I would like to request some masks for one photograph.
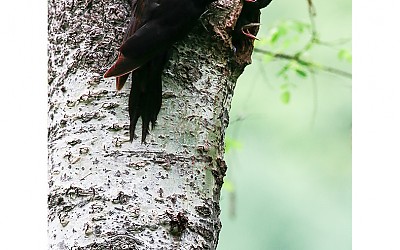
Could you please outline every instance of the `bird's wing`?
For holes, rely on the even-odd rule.
[[[133,70],[139,67],[135,61],[130,58],[125,56],[121,49],[124,45],[136,32],[139,29],[146,24],[153,15],[154,10],[156,9],[159,4],[156,2],[160,0],[135,0],[132,4],[132,16],[124,37],[121,47],[119,48],[119,52],[117,60],[112,67],[108,69],[104,76],[105,77],[110,77],[117,76],[117,89],[121,89],[126,81],[127,77],[126,75],[130,73]]]
[[[146,14],[146,8],[148,8],[151,1],[141,0],[132,0],[131,7],[132,10],[130,22],[129,23],[123,39],[122,44],[124,44],[128,38],[132,36],[136,31],[139,28],[147,21],[149,17]],[[128,77],[130,72],[127,72],[127,73],[116,77],[116,89],[118,90],[122,89]],[[106,76],[109,74],[113,71],[113,67],[107,71]],[[121,61],[121,53],[119,53],[117,61]]]
[[[127,38],[120,48],[120,53],[116,62],[106,73],[104,77],[121,76],[130,72],[138,68],[155,56],[169,48],[174,42],[182,38],[193,25],[193,24],[204,10],[198,9],[190,1],[176,0],[138,0],[135,14],[141,15],[140,22],[133,34]],[[140,2],[146,2],[141,9]]]

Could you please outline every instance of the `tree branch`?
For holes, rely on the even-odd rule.
[[[278,59],[293,60],[301,64],[311,68],[317,69],[335,74],[348,78],[352,78],[352,74],[348,72],[335,68],[323,65],[317,64],[313,62],[303,60],[303,59],[299,58],[298,54],[294,55],[290,55],[281,53],[275,53],[270,51],[257,48],[254,48],[254,52],[264,54],[266,54]]]
[[[308,61],[301,59],[302,55],[311,50],[316,44],[318,45],[333,46],[334,43],[330,43],[321,41],[319,37],[319,33],[316,26],[315,18],[316,14],[316,10],[312,0],[307,0],[308,6],[308,13],[310,21],[311,32],[309,40],[302,49],[292,55],[280,53],[273,52],[268,50],[258,48],[254,48],[254,52],[268,55],[274,58],[278,59],[282,59],[296,62],[311,69],[316,69],[343,76],[341,77],[352,78],[352,74],[346,71],[331,67],[319,64],[319,63]],[[342,43],[347,40],[341,40],[336,42]]]

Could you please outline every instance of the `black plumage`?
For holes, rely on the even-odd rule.
[[[150,122],[153,129],[156,123],[157,117],[160,110],[162,102],[162,81],[161,76],[166,62],[167,62],[169,55],[168,51],[159,54],[138,69],[132,72],[132,84],[129,98],[130,134],[130,140],[132,141],[135,136],[135,127],[140,116],[142,120],[142,142],[144,142],[149,131]]]
[[[117,60],[111,68],[107,70],[104,77],[116,77],[116,84],[117,89],[121,89],[126,81],[131,71],[132,73],[132,86],[129,99],[130,131],[130,140],[132,141],[135,136],[135,126],[140,116],[142,119],[142,142],[144,142],[149,130],[150,123],[154,126],[161,107],[162,85],[161,76],[164,66],[168,59],[171,46],[177,41],[185,37],[185,36],[195,24],[201,15],[205,10],[207,5],[216,0],[135,0],[132,4],[132,17],[122,44],[119,50],[119,54]]]

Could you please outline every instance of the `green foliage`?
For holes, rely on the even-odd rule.
[[[276,74],[282,81],[277,85],[281,85],[280,100],[285,104],[289,104],[291,97],[291,92],[289,87],[293,86],[301,79],[308,79],[310,75],[316,71],[321,70],[342,75],[347,77],[351,77],[351,73],[346,72],[327,66],[322,65],[321,63],[309,60],[311,52],[316,45],[327,46],[333,49],[338,50],[337,55],[337,59],[350,63],[352,62],[352,56],[349,50],[342,48],[337,48],[335,44],[323,42],[319,39],[319,35],[312,23],[306,23],[301,21],[291,20],[278,21],[274,26],[269,29],[268,35],[255,43],[255,52],[264,53],[263,60],[265,64],[274,62],[279,58],[280,67]],[[287,51],[295,51],[290,53]]]
[[[227,131],[226,156],[228,171],[224,181],[221,202],[223,228],[218,249],[279,249],[316,250],[351,249],[351,191],[351,149],[349,152],[349,126],[351,129],[351,88],[341,88],[342,84],[350,84],[351,76],[349,65],[352,61],[351,48],[347,42],[351,39],[342,39],[343,34],[351,34],[351,23],[336,10],[349,11],[350,3],[344,4],[345,0],[333,3],[328,1],[318,3],[327,7],[314,18],[316,10],[310,1],[275,2],[271,7],[263,12],[261,21],[263,25],[257,37],[261,40],[256,41],[253,56],[253,65],[247,68],[241,78],[242,84],[237,84],[230,114],[232,120]],[[239,152],[234,149],[240,142],[244,145]],[[289,19],[278,22],[271,27],[271,20]],[[319,230],[329,224],[334,226],[326,230]],[[325,77],[324,72],[338,77]],[[236,217],[231,216],[231,210],[235,211]],[[330,193],[335,193],[335,197],[329,197]],[[333,40],[323,41],[330,36]],[[273,9],[281,4],[281,9]],[[327,196],[330,206],[326,206]],[[307,225],[300,229],[298,225]],[[305,196],[311,199],[298,198]]]
[[[338,58],[341,60],[346,61],[350,63],[352,63],[352,55],[349,50],[344,49],[340,49],[342,50],[339,50],[338,54]]]
[[[289,47],[295,43],[299,41],[301,35],[305,32],[310,30],[310,25],[306,23],[300,21],[290,20],[285,20],[277,23],[271,28],[269,33],[267,37],[262,39],[267,44],[277,50],[283,50]]]
[[[284,104],[288,104],[290,100],[290,93],[289,91],[285,91],[283,92],[282,92],[281,96],[281,100]]]

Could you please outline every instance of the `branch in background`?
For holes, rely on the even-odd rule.
[[[320,35],[317,28],[315,19],[317,12],[312,0],[307,0],[308,6],[309,23],[305,23],[297,21],[285,21],[273,28],[270,35],[266,40],[266,41],[276,52],[258,47],[254,48],[254,52],[264,54],[276,59],[282,59],[290,61],[289,64],[284,66],[278,75],[283,76],[287,81],[289,77],[286,73],[289,69],[293,69],[297,74],[303,77],[306,77],[306,71],[300,67],[302,66],[306,67],[311,73],[315,69],[320,70],[342,76],[348,78],[352,78],[352,74],[348,72],[332,67],[322,65],[316,62],[308,61],[302,59],[304,54],[308,53],[310,51],[317,45],[323,45],[332,48],[348,41],[350,39],[341,39],[335,42],[320,41]],[[285,54],[278,52],[287,49],[288,44],[296,42],[300,35],[306,30],[310,31],[309,35],[308,42],[293,54]],[[338,55],[339,59],[344,59],[351,62],[351,54],[344,49],[340,49]],[[300,65],[292,68],[290,62],[294,62]],[[290,37],[290,33],[292,34],[295,33],[294,39]],[[278,43],[278,40],[282,41],[285,38],[284,42]],[[279,44],[284,46],[278,47]]]
[[[293,60],[303,65],[311,68],[318,69],[328,72],[343,76],[343,77],[352,78],[352,74],[348,72],[344,71],[331,67],[318,64],[300,59],[299,54],[291,55],[279,53],[275,53],[270,51],[257,48],[254,48],[254,52],[259,53],[266,54],[278,59]]]

